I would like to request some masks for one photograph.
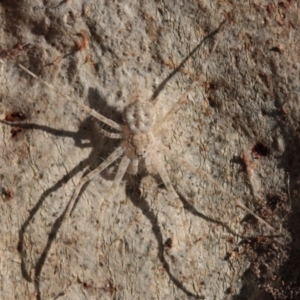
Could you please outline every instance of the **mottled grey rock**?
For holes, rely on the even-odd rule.
[[[299,180],[299,7],[292,1],[275,2],[261,1],[257,4],[249,2],[235,4],[231,1],[50,1],[25,1],[1,0],[0,5],[1,26],[0,45],[0,110],[1,118],[0,145],[1,203],[0,240],[1,299],[248,299],[250,292],[258,299],[296,299],[298,271],[294,266],[299,244],[297,224]],[[60,219],[80,178],[104,160],[121,142],[101,135],[102,124],[59,94],[68,95],[118,123],[123,124],[122,112],[134,97],[154,102],[158,119],[170,110],[192,81],[198,79],[199,83],[188,95],[188,102],[165,124],[157,137],[172,153],[209,174],[218,185],[166,157],[164,164],[181,201],[172,201],[160,178],[146,173],[142,168],[137,176],[126,175],[118,189],[109,191],[120,161],[107,169],[85,186],[70,216],[62,228]],[[274,233],[237,206],[239,200],[275,228],[275,234],[281,233],[282,237],[264,237]],[[57,89],[57,94],[19,68],[19,62]],[[225,21],[219,33],[211,34]],[[288,253],[289,233],[293,238]],[[281,282],[289,280],[288,288]],[[210,53],[217,41],[217,48]]]

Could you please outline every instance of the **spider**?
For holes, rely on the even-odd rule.
[[[63,217],[65,219],[71,212],[83,186],[87,183],[118,159],[122,158],[111,187],[108,193],[109,194],[119,185],[127,170],[133,174],[137,174],[139,165],[143,160],[149,173],[154,174],[159,174],[172,200],[179,198],[172,184],[163,162],[163,156],[166,156],[183,167],[198,175],[204,177],[220,191],[230,198],[234,197],[208,174],[200,169],[193,166],[183,159],[175,155],[157,139],[158,133],[164,123],[184,104],[189,93],[200,81],[196,78],[188,87],[169,111],[163,116],[161,120],[156,120],[155,104],[138,99],[133,99],[130,104],[125,107],[123,116],[126,125],[119,124],[110,119],[105,117],[99,113],[75,99],[61,93],[52,86],[27,69],[24,65],[18,63],[18,66],[33,77],[37,79],[61,96],[77,105],[89,114],[117,131],[117,133],[107,131],[102,128],[99,130],[107,137],[121,140],[120,146],[115,149],[99,166],[80,179],[69,202]],[[274,231],[274,228],[244,205],[239,199],[236,199],[237,206],[243,209],[256,218],[270,229]]]

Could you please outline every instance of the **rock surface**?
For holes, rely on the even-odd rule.
[[[0,5],[1,26],[0,45],[0,79],[1,149],[0,166],[1,182],[0,223],[1,299],[297,299],[299,288],[299,220],[299,117],[299,5],[294,1],[250,1],[236,4],[232,1],[87,1],[82,0],[58,1],[25,1],[1,0]],[[126,175],[116,190],[110,189],[120,161],[114,163],[84,187],[70,216],[62,224],[61,219],[79,179],[101,163],[120,144],[120,140],[104,137],[100,129],[112,130],[63,97],[67,95],[114,121],[124,125],[122,114],[124,108],[136,98],[155,103],[158,121],[166,114],[195,79],[199,83],[188,93],[187,101],[162,127],[156,138],[172,152],[172,157],[157,157],[164,165],[179,198],[175,201],[167,191],[159,176],[148,174],[141,165],[138,176]],[[240,201],[276,229],[271,230],[237,205]],[[52,90],[19,68],[19,62],[57,90]],[[204,171],[202,176],[187,168],[181,159]]]

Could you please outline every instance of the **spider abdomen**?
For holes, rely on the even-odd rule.
[[[130,130],[133,134],[144,133],[149,131],[152,127],[155,120],[155,113],[154,106],[150,103],[137,100],[131,104],[126,107],[124,111],[124,118]]]

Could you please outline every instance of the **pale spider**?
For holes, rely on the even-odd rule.
[[[92,116],[119,132],[117,133],[112,133],[100,128],[100,130],[106,137],[122,140],[121,144],[97,167],[85,176],[81,178],[74,191],[63,218],[66,218],[71,212],[75,202],[83,186],[119,158],[122,157],[121,161],[109,192],[113,191],[120,183],[127,170],[133,174],[137,174],[139,164],[143,159],[149,173],[154,174],[159,174],[168,192],[173,200],[179,198],[171,182],[164,165],[162,155],[169,157],[175,162],[195,173],[205,177],[211,183],[216,186],[219,191],[231,198],[234,197],[228,192],[207,173],[193,166],[183,159],[176,156],[156,138],[157,134],[161,127],[180,107],[186,100],[187,95],[195,86],[199,80],[194,80],[185,91],[167,114],[160,120],[156,122],[155,106],[151,103],[140,100],[134,100],[124,109],[124,117],[125,125],[121,125],[105,117],[77,100],[62,94],[52,86],[37,76],[22,65],[18,64],[21,69],[40,81],[58,94],[77,105]],[[266,225],[269,229],[274,230],[274,228],[265,221],[250,210],[238,199],[236,199],[237,205],[242,208],[255,217],[262,223]]]

